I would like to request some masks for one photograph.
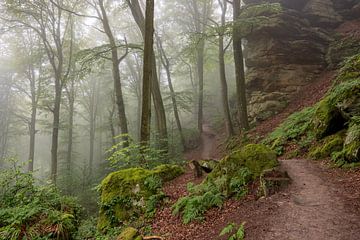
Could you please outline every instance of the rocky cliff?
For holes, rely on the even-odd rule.
[[[265,1],[257,0],[244,0],[246,6],[242,13],[240,22],[245,42],[245,53],[247,72],[247,80],[249,107],[249,113],[251,118],[256,121],[260,121],[281,111],[298,91],[305,85],[310,84],[317,79],[322,72],[330,68],[335,68],[346,58],[360,51],[360,0],[269,0]]]

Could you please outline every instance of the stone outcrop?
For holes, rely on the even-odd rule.
[[[317,79],[320,73],[330,65],[336,65],[355,51],[359,49],[358,39],[350,38],[343,41],[352,48],[339,44],[339,36],[335,37],[334,30],[346,21],[353,20],[360,17],[356,12],[360,1],[348,0],[270,0],[266,1],[256,0],[245,0],[246,6],[242,14],[242,29],[244,40],[245,56],[247,71],[247,81],[249,108],[249,115],[252,120],[260,121],[279,112],[286,107],[288,101],[305,85],[309,84]],[[337,51],[343,47],[344,51]]]

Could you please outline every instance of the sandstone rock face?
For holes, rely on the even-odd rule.
[[[309,84],[318,78],[319,74],[327,68],[329,64],[336,65],[353,51],[348,49],[338,52],[342,47],[334,36],[334,30],[343,23],[344,19],[349,18],[349,11],[356,12],[357,6],[360,0],[269,0],[265,1],[257,0],[244,0],[247,5],[243,14],[245,22],[251,22],[251,25],[244,26],[244,50],[245,62],[247,70],[246,77],[248,91],[249,115],[251,119],[260,121],[280,112],[300,89],[305,85]],[[271,6],[271,2],[280,5],[280,9],[270,11],[261,9]],[[357,50],[359,45],[357,41],[351,41],[353,49]],[[329,46],[333,47],[329,52]],[[356,17],[360,18],[360,14]]]

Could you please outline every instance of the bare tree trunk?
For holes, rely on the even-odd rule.
[[[162,43],[161,39],[157,36],[157,45],[160,53],[160,57],[162,64],[164,67],[166,71],[169,89],[170,91],[172,102],[174,114],[175,119],[180,136],[181,143],[184,148],[186,147],[185,140],[182,129],[178,108],[175,92],[173,87],[171,75],[170,70],[170,62],[162,45]]]
[[[240,120],[241,128],[246,130],[249,129],[249,125],[247,111],[246,89],[244,64],[242,46],[242,42],[240,30],[236,23],[240,15],[241,0],[233,0],[233,18],[234,22],[233,31],[233,45],[234,53],[235,71],[236,83],[237,97],[238,109]]]
[[[75,94],[74,79],[71,79],[71,85],[69,91],[67,91],[67,93],[69,108],[68,128],[68,134],[67,147],[66,166],[67,173],[70,177],[71,171],[72,158],[73,146],[73,134],[74,116],[74,112]]]
[[[31,102],[32,107],[31,108],[31,117],[29,127],[30,139],[29,150],[29,154],[28,161],[29,159],[28,170],[29,172],[33,172],[34,168],[35,150],[35,145],[36,125],[37,105],[37,93],[36,88],[35,79],[36,77],[34,73],[34,69],[32,65],[29,68],[29,74],[28,72],[30,82]]]
[[[224,113],[225,123],[227,135],[229,137],[233,136],[235,134],[234,131],[232,123],[230,111],[228,101],[228,89],[226,77],[225,62],[225,54],[226,50],[224,47],[224,31],[221,31],[219,35],[219,69],[221,86],[222,100],[223,109]],[[227,0],[219,0],[219,2],[221,6],[222,11],[221,22],[221,28],[225,28],[226,22]]]
[[[124,56],[119,59],[116,42],[111,29],[106,11],[104,7],[103,0],[99,0],[99,4],[101,12],[101,19],[103,26],[105,32],[108,38],[111,49],[112,69],[114,84],[115,93],[116,99],[116,103],[118,108],[119,120],[121,132],[124,136],[123,139],[125,141],[124,144],[126,147],[128,144],[128,128],[124,102],[123,97],[119,67],[119,63],[120,63]]]
[[[152,62],[154,53],[153,52],[153,45],[154,23],[154,0],[147,0],[146,3],[145,33],[144,53],[143,74],[142,95],[142,114],[141,119],[140,140],[142,144],[146,146],[149,144],[150,136],[150,130],[151,108],[151,79],[153,75],[153,66]]]
[[[60,116],[61,94],[61,78],[58,73],[56,73],[55,82],[55,100],[53,112],[53,130],[52,137],[51,158],[51,179],[54,184],[56,184],[57,173],[58,153],[58,140],[59,134],[60,120]]]
[[[166,150],[168,149],[167,138],[166,116],[162,98],[161,95],[160,87],[157,75],[156,59],[154,53],[152,53],[152,80],[151,78],[152,85],[151,92],[152,92],[155,110],[157,122],[158,132],[159,130],[160,139],[162,139],[162,144],[161,142],[162,149]],[[138,0],[126,0],[134,18],[134,19],[138,26],[141,32],[144,39],[145,39],[145,19],[140,6]]]
[[[200,134],[202,133],[203,129],[203,108],[204,88],[204,52],[205,44],[204,40],[201,40],[198,47],[197,48],[197,64],[198,80],[199,84],[198,85],[198,129]]]

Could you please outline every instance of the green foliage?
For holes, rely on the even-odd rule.
[[[324,139],[322,143],[318,146],[316,146],[311,149],[310,150],[309,155],[311,158],[318,159],[325,158],[330,156],[336,152],[340,152],[343,148],[344,140],[344,132],[340,132],[340,133],[333,135],[330,136]]]
[[[229,235],[228,240],[243,240],[245,237],[245,222],[244,222],[238,226],[234,223],[231,223],[226,226],[221,232],[219,235],[220,237],[222,236]]]
[[[208,182],[209,183],[204,183],[201,187],[194,190],[199,195],[192,195],[183,197],[177,201],[177,202],[173,207],[173,214],[176,215],[182,213],[183,222],[186,224],[190,223],[192,221],[199,220],[203,220],[203,216],[207,210],[213,207],[221,207],[225,198],[223,194],[222,194],[214,183]]]
[[[291,115],[277,128],[264,140],[264,143],[268,145],[280,155],[283,154],[284,147],[287,142],[292,141],[299,141],[303,139],[307,139],[307,138],[312,136],[312,132],[308,130],[310,130],[312,125],[311,121],[315,113],[315,108],[311,107],[302,110]]]
[[[360,54],[358,54],[348,58],[343,62],[337,77],[336,79],[336,83],[342,82],[358,78],[360,78]]]
[[[34,177],[29,173],[23,173],[20,166],[17,165],[16,160],[12,160],[13,168],[0,171],[0,184],[2,187],[0,190],[0,239],[22,239],[26,236],[35,239],[71,239],[76,231],[78,226],[78,220],[81,209],[74,199],[62,196],[58,190],[53,186],[48,184],[43,186],[36,186]]]
[[[184,223],[188,223],[195,220],[202,220],[205,213],[208,209],[221,206],[226,198],[234,197],[241,198],[247,193],[247,184],[252,180],[260,176],[261,172],[266,169],[276,167],[278,164],[275,153],[263,145],[250,144],[237,151],[234,152],[220,161],[202,183],[198,185],[188,184],[188,189],[189,195],[179,199],[173,207],[173,214],[182,216]]]
[[[110,163],[111,167],[118,170],[123,169],[134,167],[142,167],[151,168],[163,163],[169,159],[167,154],[164,150],[160,150],[153,146],[144,146],[139,143],[137,143],[131,139],[127,140],[128,146],[124,147],[125,141],[120,141],[115,145],[110,148],[106,153],[112,154],[107,159]],[[122,139],[125,135],[121,135],[115,138],[118,139]]]

